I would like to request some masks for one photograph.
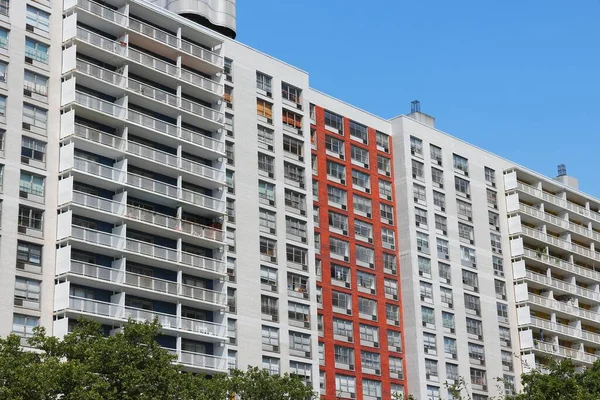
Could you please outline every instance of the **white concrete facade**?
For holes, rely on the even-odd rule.
[[[46,1],[12,1],[0,1],[0,28],[3,38],[0,48],[0,62],[2,66],[0,92],[2,99],[0,161],[2,188],[2,235],[0,247],[0,337],[15,332],[23,336],[30,335],[34,326],[44,326],[51,331],[54,270],[54,246],[55,242],[57,177],[55,173],[58,167],[58,134],[60,122],[58,113],[60,98],[61,20],[61,3]]]
[[[512,166],[509,162],[433,128],[431,119],[418,114],[391,119],[395,156],[395,178],[400,249],[400,261],[404,308],[404,322],[409,391],[419,398],[448,398],[444,383],[455,383],[458,377],[464,377],[473,400],[498,395],[496,378],[514,379],[517,386],[521,370],[519,360],[512,355],[519,346],[510,267],[510,255],[504,204],[502,171]],[[455,178],[469,184],[462,192],[455,187]],[[491,235],[500,235],[500,245],[492,250]],[[506,314],[497,315],[497,307],[506,307]],[[508,329],[508,335],[501,339],[499,329]],[[495,193],[496,201],[488,200],[488,193]],[[490,215],[496,215],[498,223],[491,224]],[[462,157],[459,164],[455,164],[454,155]],[[471,319],[472,329],[467,329],[467,319]],[[472,258],[467,257],[466,251],[474,251]],[[439,180],[431,174],[441,174]],[[466,302],[474,305],[467,308]],[[496,177],[490,176],[492,169]]]

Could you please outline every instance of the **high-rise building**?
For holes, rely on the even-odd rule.
[[[329,398],[359,398],[368,399],[389,398],[389,392],[404,392],[404,360],[401,295],[397,254],[397,221],[393,177],[393,158],[390,134],[390,123],[313,90],[310,94],[312,158],[315,233],[314,238],[315,243],[319,316],[319,351],[321,392]]]
[[[464,377],[474,400],[519,388],[519,374],[543,363],[542,356],[572,357],[582,367],[594,361],[600,348],[598,317],[600,278],[594,267],[600,242],[600,201],[577,190],[576,181],[562,173],[552,180],[434,129],[434,118],[420,112],[416,102],[410,115],[385,120],[309,88],[309,74],[235,41],[235,1],[177,0],[64,0],[0,0],[0,189],[2,236],[0,240],[0,336],[13,332],[27,338],[37,325],[60,337],[71,330],[80,316],[99,321],[108,335],[119,330],[129,317],[139,321],[157,318],[164,330],[159,342],[189,370],[209,374],[255,365],[272,372],[298,374],[324,398],[389,399],[390,393],[406,391],[424,399],[447,396],[445,385]]]

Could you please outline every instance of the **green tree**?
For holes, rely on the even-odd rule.
[[[314,397],[314,393],[298,378],[290,375],[274,376],[255,368],[244,371],[234,371],[231,376],[220,374],[209,377],[183,372],[172,356],[155,341],[161,329],[158,322],[148,323],[128,322],[119,333],[105,338],[98,324],[88,321],[80,321],[72,333],[67,334],[62,340],[46,335],[44,329],[37,329],[29,342],[34,351],[23,351],[19,336],[12,335],[5,339],[0,339],[0,399],[25,400],[139,400],[222,400],[235,393],[245,400],[303,400]]]

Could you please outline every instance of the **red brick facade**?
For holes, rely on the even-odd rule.
[[[325,110],[315,104],[315,124],[311,125],[313,140],[312,155],[317,157],[317,171],[313,175],[313,182],[318,182],[318,197],[313,205],[319,208],[319,226],[315,228],[315,235],[320,235],[321,248],[315,258],[321,262],[322,278],[316,283],[322,292],[322,306],[318,314],[323,316],[323,333],[319,340],[325,345],[324,361],[321,365],[321,371],[325,371],[326,394],[323,399],[351,398],[336,391],[336,374],[356,377],[356,399],[363,399],[363,379],[369,379],[381,382],[383,400],[390,399],[391,384],[405,385],[405,364],[403,351],[389,351],[387,330],[400,332],[403,344],[401,295],[398,259],[398,238],[396,226],[382,221],[380,214],[380,203],[388,204],[395,208],[395,195],[393,187],[393,173],[388,176],[379,172],[377,157],[382,156],[390,159],[390,171],[394,171],[390,137],[389,153],[378,149],[375,130],[368,127],[368,145],[350,136],[350,120],[343,115],[343,136],[332,132],[326,128],[324,120]],[[354,348],[354,370],[336,367],[334,351],[335,345]],[[353,342],[334,339],[333,326],[333,317],[353,322]],[[349,261],[331,259],[329,242],[330,236],[349,242]],[[379,354],[381,364],[379,374],[363,373],[361,366],[361,350]],[[332,303],[332,291],[350,294],[352,301],[352,315],[335,312]],[[350,288],[331,283],[331,264],[349,267],[351,276]],[[379,340],[377,348],[361,344],[360,333],[360,324],[375,326],[379,328]],[[347,210],[328,205],[328,185],[347,191]],[[348,216],[348,229],[346,235],[329,231],[329,211]],[[346,169],[346,177],[344,185],[327,179],[327,159],[344,165]],[[359,297],[377,301],[377,321],[359,317]],[[372,269],[356,264],[356,244],[374,250],[374,260]],[[354,214],[353,193],[371,200],[372,212],[370,217]],[[327,135],[343,141],[345,155],[343,160],[326,152],[325,140]],[[361,220],[373,225],[373,231],[371,244],[355,237],[355,220]],[[370,177],[370,193],[352,187],[352,169],[367,173]],[[375,275],[375,294],[358,288],[357,270]],[[351,159],[351,145],[368,150],[369,156],[368,169],[353,163]],[[398,379],[389,375],[389,356],[402,358],[402,368],[404,375]],[[398,325],[388,323],[386,316],[386,304],[398,305],[400,312]],[[394,230],[395,249],[388,249],[383,247],[381,228]],[[384,272],[383,261],[383,253],[396,255],[395,273]],[[392,183],[392,199],[381,198],[379,192],[379,180],[385,180]],[[397,281],[398,299],[393,299],[391,294],[386,296],[384,286],[384,278]]]

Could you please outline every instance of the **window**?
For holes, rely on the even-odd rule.
[[[289,189],[285,189],[285,206],[293,208],[300,211],[306,211],[306,202],[305,195],[294,191]]]
[[[353,323],[354,322],[338,318],[333,318],[333,331],[334,335],[345,336],[343,337],[351,338],[354,336],[353,329]]]
[[[308,305],[290,302],[288,304],[288,319],[304,323],[310,322],[310,308]]]
[[[5,29],[0,28],[0,47],[6,49],[8,49],[8,39],[9,31]],[[5,4],[0,3],[0,13],[4,14],[4,11],[8,12],[8,6]]]
[[[441,302],[446,304],[447,307],[452,308],[453,308],[453,294],[452,289],[445,287],[441,286],[440,289],[440,296]]]
[[[227,165],[234,166],[235,164],[235,147],[234,143],[227,141],[225,143],[226,156],[227,160]]]
[[[260,254],[264,256],[270,257],[273,262],[276,257],[276,248],[277,242],[274,240],[263,237],[260,237]]]
[[[413,194],[414,200],[415,202],[419,202],[426,203],[426,191],[425,187],[421,186],[422,185],[413,184]]]
[[[449,242],[446,240],[440,238],[436,238],[436,245],[437,249],[438,257],[441,258],[448,260],[450,259],[449,252]]]
[[[270,145],[271,149],[274,143],[274,131],[261,125],[257,125],[257,134],[259,145],[262,144],[267,146],[267,149]]]
[[[309,383],[311,383],[311,372],[312,366],[309,364],[294,361],[290,361],[289,365],[290,367],[290,374],[299,378],[305,382],[309,386],[313,386]]]
[[[503,323],[507,323],[508,321],[508,309],[507,304],[497,302],[497,309],[498,321]]]
[[[433,378],[438,376],[438,362],[434,360],[426,359],[425,360],[425,364],[426,378],[429,379]]]
[[[421,162],[415,160],[411,160],[412,168],[412,172],[413,178],[418,178],[416,179],[424,180],[424,164]]]
[[[287,136],[288,135],[283,135],[283,151],[295,157],[303,157],[303,142],[300,141]]]
[[[233,223],[235,222],[235,200],[231,199],[226,199],[226,203],[227,221]]]
[[[227,331],[228,329],[227,335],[229,339],[229,343],[232,344],[236,344],[237,342],[237,321],[234,319],[228,318],[227,321]]]
[[[0,117],[5,117],[6,115],[6,103],[7,97],[5,96],[0,96]]]
[[[237,251],[235,249],[236,242],[235,241],[235,229],[231,228],[228,227],[226,233],[226,238],[228,246],[228,251],[233,252]]]
[[[492,256],[494,274],[495,276],[504,277],[503,260],[502,258],[496,256]]]
[[[235,194],[235,179],[234,175],[235,175],[234,171],[228,170],[226,172],[226,184],[228,189],[228,193],[233,194]]]
[[[49,46],[35,40],[26,37],[25,42],[25,56],[33,60],[44,64],[48,64]]]
[[[347,203],[346,191],[343,190],[332,186],[328,186],[327,188],[328,194],[328,200],[335,203],[340,204],[344,207]]]
[[[272,77],[269,76],[257,71],[256,74],[256,86],[258,90],[261,90],[267,92],[266,95],[270,97],[272,96]]]
[[[497,234],[493,233],[490,233],[490,240],[493,253],[494,252],[500,254],[502,254],[502,249],[501,236]]]
[[[380,370],[381,368],[380,355],[376,353],[365,351],[361,351],[361,367],[364,369]],[[363,383],[364,385],[364,380]]]
[[[385,134],[380,132],[376,132],[376,138],[377,146],[382,148],[383,150],[384,151],[389,153],[389,136]]]
[[[365,213],[369,218],[372,212],[372,207],[371,200],[355,194],[353,196],[353,203],[354,211],[356,212],[360,212]]]
[[[360,164],[366,168],[369,168],[369,155],[368,150],[352,145],[351,148],[351,157],[352,161],[354,161]]]
[[[470,185],[469,181],[466,180],[458,177],[455,177],[455,190],[459,193],[466,196],[468,199],[470,196]]]
[[[306,226],[306,222],[287,216],[286,217],[286,231],[287,235],[291,235],[295,238],[299,238],[305,243],[307,239]]]
[[[502,345],[509,347],[511,347],[511,335],[509,327],[499,326],[499,334],[500,340]]]
[[[437,350],[436,338],[436,334],[427,333],[423,333],[423,337],[424,347],[425,352],[431,354],[435,354]]]
[[[293,182],[297,184],[301,187],[304,187],[304,178],[305,180],[304,172],[304,168],[294,164],[286,162],[284,162],[284,178]]]
[[[423,156],[423,144],[422,140],[413,136],[410,136],[411,154],[413,155],[417,155],[421,157]]]
[[[350,281],[350,269],[346,267],[335,264],[332,264],[330,270],[331,268],[331,279],[339,281],[349,283]]]
[[[478,344],[472,343],[468,343],[468,350],[469,358],[477,361],[482,362],[485,360],[485,351],[484,346]]]
[[[365,238],[372,239],[373,237],[373,226],[370,224],[360,220],[356,219],[354,221],[354,231],[356,236],[359,236]]]
[[[446,367],[446,378],[449,380],[457,381],[460,379],[458,370],[458,366],[454,364],[448,364],[447,362]]]
[[[462,270],[462,280],[463,284],[472,287],[476,292],[478,289],[478,278],[477,273],[470,271],[466,270]]]
[[[326,150],[327,150],[339,156],[342,156],[341,159],[345,153],[344,146],[344,142],[329,135],[325,135],[325,142]]]
[[[40,286],[41,282],[37,280],[29,279],[22,277],[16,277],[15,284],[15,291],[14,295],[15,299],[15,305],[24,306],[30,308],[38,309],[40,302]]]
[[[394,347],[396,351],[401,351],[402,347],[402,343],[401,334],[400,332],[391,330],[388,330],[387,333],[388,347]]]
[[[464,201],[460,200],[457,199],[457,211],[459,218],[462,217],[467,218],[470,222],[472,219],[472,208],[471,204]]]
[[[286,244],[286,258],[288,262],[299,264],[306,266],[307,264],[307,258],[308,254],[306,249],[288,244]]]
[[[270,375],[279,375],[280,368],[280,364],[279,359],[271,357],[263,356],[262,359],[262,368],[267,371]]]
[[[333,254],[340,256],[347,257],[348,255],[348,242],[335,238],[330,238],[330,252]]]
[[[355,394],[356,390],[355,377],[343,375],[336,374],[335,378],[336,386],[336,393],[351,394]]]
[[[444,188],[444,182],[443,171],[439,170],[435,168],[432,168],[432,183],[436,186],[440,188]]]
[[[267,182],[259,181],[259,198],[262,200],[266,201],[266,203],[271,205],[275,205],[275,185]]]
[[[421,300],[424,301],[433,302],[433,285],[430,283],[425,282],[421,281],[420,284],[420,290]]]
[[[262,344],[266,346],[279,347],[279,329],[274,327],[262,325]]]
[[[361,271],[357,271],[356,273],[357,277],[357,287],[362,288],[374,291],[376,286],[375,275]]]
[[[19,226],[27,228],[34,230],[42,231],[43,227],[43,219],[44,211],[35,209],[28,207],[20,205],[19,207],[18,224]]]
[[[350,132],[350,136],[358,139],[364,143],[368,143],[368,136],[367,127],[363,125],[357,123],[351,120],[349,124]]]
[[[467,310],[469,310],[476,315],[479,316],[481,315],[481,306],[479,297],[468,294],[464,294],[464,298],[465,308]]]
[[[506,300],[506,286],[505,282],[495,279],[495,289],[496,297]]]
[[[436,230],[445,235],[447,234],[447,218],[443,216],[435,214],[435,224]]]
[[[233,81],[232,76],[232,65],[233,61],[231,59],[227,58],[225,58],[224,63],[224,71],[226,78],[227,81],[231,82]]]
[[[388,321],[392,321],[395,325],[399,325],[399,307],[396,305],[390,304],[386,304],[386,318]]]
[[[301,104],[301,89],[295,87],[291,85],[284,82],[282,82],[282,98],[297,104]]]
[[[348,294],[340,292],[332,291],[332,303],[333,307],[340,308],[338,309],[351,310],[352,309],[351,296]]]
[[[17,248],[17,261],[28,264],[41,267],[42,259],[42,246],[30,243],[19,241]]]
[[[488,205],[496,209],[498,208],[497,203],[497,194],[495,191],[488,189],[486,191],[487,195],[487,199]]]
[[[455,321],[454,314],[448,312],[442,311],[442,316],[443,328],[448,330],[452,333],[454,333],[455,325]]]
[[[45,130],[47,129],[47,110],[32,105],[27,103],[23,103],[23,118],[22,122],[31,126],[34,126],[40,129]]]
[[[47,96],[48,92],[48,78],[44,76],[35,73],[27,70],[25,70],[24,75],[24,88],[27,90],[42,96]]]
[[[382,228],[381,231],[382,244],[384,248],[393,249],[395,248],[395,238],[393,230],[385,228]]]
[[[491,211],[488,211],[488,219],[490,227],[498,231],[500,230],[500,223],[499,216],[498,214]]]
[[[327,163],[327,171],[328,177],[337,179],[344,183],[346,178],[345,166],[341,164],[336,163],[332,161],[328,160]]]
[[[39,318],[25,315],[18,314],[14,314],[13,319],[12,333],[14,333],[22,337],[28,338],[33,336],[33,332],[35,327],[39,326]]]
[[[22,192],[38,196],[44,196],[44,177],[35,175],[22,171],[21,170],[20,179],[19,190]]]
[[[453,161],[454,169],[460,170],[461,171],[465,173],[465,175],[468,175],[468,160],[465,158],[459,155],[455,154],[453,154]]]
[[[289,349],[292,350],[299,351],[307,353],[311,353],[311,340],[309,334],[304,334],[297,332],[289,331]]]
[[[438,387],[434,386],[427,385],[427,400],[440,400],[440,396],[439,389]]]
[[[380,178],[379,183],[379,195],[380,197],[388,200],[392,200],[392,186],[391,182],[386,181]]]
[[[445,201],[445,195],[442,193],[438,193],[440,192],[433,191],[433,198],[434,206],[440,207],[441,211],[445,211],[445,206],[446,208]]]
[[[439,165],[442,165],[442,149],[439,147],[434,145],[430,145],[430,155],[431,159]]]
[[[334,350],[335,362],[338,363],[348,365],[354,365],[354,349],[346,347],[337,345],[335,345]]]
[[[511,396],[515,395],[515,380],[514,376],[508,375],[503,375],[503,380],[505,395],[510,396]]]
[[[393,214],[393,207],[390,205],[384,204],[380,204],[380,209],[381,219],[387,219],[389,224],[393,224],[394,217]]]
[[[313,222],[315,227],[319,227],[320,223],[320,209],[318,206],[314,205],[313,206]]]
[[[452,358],[456,358],[457,350],[456,344],[456,340],[452,338],[446,337],[444,337],[444,352],[453,356]]]
[[[257,115],[261,117],[267,118],[269,120],[273,119],[272,104],[266,101],[261,99],[257,99]]]
[[[275,321],[278,319],[278,299],[273,297],[266,296],[262,295],[261,298],[261,313],[272,316]]]
[[[485,181],[493,187],[495,187],[496,178],[495,175],[495,170],[494,170],[490,168],[486,167],[484,168],[485,176]]]
[[[427,234],[420,232],[416,232],[417,248],[418,251],[429,254],[429,237]]]
[[[261,284],[270,286],[276,290],[276,289],[278,282],[278,273],[276,268],[269,267],[261,265],[260,269],[261,277]]]
[[[403,368],[402,359],[395,357],[389,357],[389,372],[392,374],[398,374],[400,379],[403,379]]]
[[[470,370],[471,384],[476,385],[482,386],[486,386],[486,374],[485,370],[480,370],[475,368],[471,368]]]
[[[348,217],[344,215],[343,215],[330,211],[328,217],[329,215],[329,226],[342,231],[346,232],[345,235],[347,235],[348,227]]]
[[[258,170],[266,173],[271,177],[275,176],[274,175],[274,157],[272,157],[262,153],[258,153]]]
[[[418,256],[418,263],[419,275],[421,276],[430,277],[431,275],[431,263],[429,259],[424,257]]]
[[[379,331],[377,327],[369,325],[364,324],[360,324],[359,328],[360,336],[361,341],[365,341],[373,343],[378,343],[379,341]]]
[[[391,168],[390,159],[387,158],[379,155],[378,154],[377,159],[378,170],[382,173],[388,176],[392,175],[391,174]]]
[[[359,313],[361,317],[371,318],[373,320],[377,320],[377,302],[374,300],[367,299],[359,296],[358,306],[359,304]],[[361,277],[357,275],[357,280],[360,288],[362,283],[364,285],[370,285],[370,280],[361,281]],[[373,290],[375,286],[374,281],[371,281]]]
[[[451,283],[451,266],[440,262],[439,264],[438,262],[438,269],[439,277],[443,280],[445,280],[445,283]]]
[[[370,177],[368,174],[352,169],[352,181],[353,185],[357,186],[364,189],[369,190],[370,188]]]
[[[467,318],[466,321],[467,333],[471,335],[475,335],[479,337],[481,340],[483,333],[482,325],[481,321],[469,318]]]
[[[324,119],[325,125],[335,129],[337,129],[340,134],[343,134],[343,119],[342,117],[327,110],[324,110]]]
[[[476,266],[476,253],[475,249],[472,249],[464,246],[460,246],[461,254],[461,264],[466,266],[475,268]]]
[[[423,228],[427,229],[427,211],[419,208],[415,208],[415,221],[417,226]]]
[[[384,270],[388,270],[385,272],[391,271],[391,273],[395,274],[396,272],[396,256],[392,254],[384,253],[383,254],[383,264]]]
[[[45,32],[49,32],[49,20],[50,14],[28,5],[26,10],[26,24],[41,30]]]
[[[282,118],[283,124],[284,126],[288,126],[295,129],[301,129],[302,127],[302,115],[295,113],[285,109],[283,109],[282,112]]]
[[[472,226],[464,224],[459,222],[458,225],[459,236],[461,240],[465,241],[471,244],[475,243],[474,242],[474,230]]]
[[[386,295],[390,296],[394,299],[398,299],[398,283],[396,280],[392,280],[387,278],[384,278],[384,291]]]

